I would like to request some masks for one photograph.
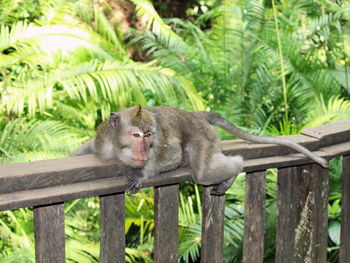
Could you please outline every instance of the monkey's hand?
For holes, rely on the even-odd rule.
[[[142,177],[136,176],[127,176],[128,185],[127,191],[129,195],[133,195],[137,193],[141,189],[142,185]]]

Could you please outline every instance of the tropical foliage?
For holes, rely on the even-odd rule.
[[[192,1],[187,18],[162,18],[149,0],[132,0],[142,29],[130,29],[123,35],[119,23],[112,23],[102,7],[112,9],[107,2],[90,0],[32,0],[26,1],[2,0],[0,11],[0,137],[0,163],[17,162],[64,157],[93,135],[97,126],[112,111],[135,104],[176,106],[185,109],[205,109],[219,112],[227,118],[257,134],[297,134],[301,129],[350,118],[350,76],[349,71],[350,41],[350,2],[326,0],[256,0]],[[98,202],[96,197],[84,200],[77,200],[66,204],[67,261],[72,262],[98,262],[99,225]],[[126,208],[127,262],[152,262],[153,192],[148,189],[133,197],[127,197]],[[30,208],[0,214],[0,262],[33,262],[33,219]],[[200,189],[190,183],[183,186],[180,202],[179,254],[183,262],[196,262],[199,256],[200,240]],[[227,194],[225,230],[225,262],[240,262],[242,256],[244,176],[240,176]],[[331,165],[330,225],[329,230],[330,243],[329,256],[333,263],[337,261],[339,245],[340,191],[339,187],[341,160],[334,160]],[[274,234],[276,175],[270,170],[267,188],[267,233]],[[266,262],[273,262],[274,243],[266,242]],[[222,138],[231,138],[223,133]]]

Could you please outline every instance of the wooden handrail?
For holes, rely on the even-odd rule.
[[[133,173],[133,170],[117,161],[103,161],[92,155],[65,158],[25,163],[4,164],[0,166],[0,211],[66,201],[75,199],[126,191],[127,181],[123,176]],[[223,142],[224,152],[228,154],[239,154],[245,158],[244,168],[245,172],[263,171],[270,168],[281,168],[313,163],[310,159],[301,154],[290,153],[291,151],[285,147],[274,145],[253,144],[239,140]],[[327,159],[350,154],[350,121],[344,121],[339,123],[327,125],[327,129],[318,129],[320,139],[310,138],[306,139],[304,135],[284,136],[290,140],[311,146],[317,154]],[[182,182],[191,179],[191,172],[189,168],[181,168],[146,180],[143,187],[166,185]],[[333,125],[338,129],[338,133],[334,132]],[[316,149],[316,145],[321,147]],[[258,159],[255,154],[259,154]]]
[[[92,155],[88,155],[51,160],[0,165],[0,211],[9,210],[25,207],[34,207],[36,227],[36,262],[64,262],[64,243],[62,229],[64,216],[62,207],[65,201],[94,196],[100,196],[101,208],[101,249],[100,262],[108,262],[116,255],[112,253],[118,250],[119,260],[123,259],[125,254],[121,252],[124,248],[125,237],[119,237],[124,230],[123,223],[125,216],[123,204],[127,182],[125,176],[136,171],[116,161],[103,161]],[[325,258],[327,239],[327,171],[306,157],[283,146],[254,144],[239,140],[223,142],[223,151],[229,155],[241,155],[245,158],[244,170],[247,174],[246,188],[245,235],[244,262],[263,262],[264,207],[265,183],[264,170],[271,168],[278,168],[278,206],[276,262],[285,262],[285,255],[302,255],[313,262],[322,262]],[[178,194],[178,186],[180,182],[191,180],[191,169],[181,168],[145,180],[144,187],[155,187],[155,262],[177,262],[177,240],[174,236],[177,231],[177,216],[176,209],[166,209],[170,205],[179,206],[174,200]],[[347,177],[342,184],[348,186],[349,165],[350,145],[350,120],[305,130],[299,135],[286,136],[287,139],[300,143],[324,158],[329,159],[339,156],[345,156],[344,173]],[[223,236],[223,221],[224,197],[214,197],[209,194],[209,187],[203,187],[203,217],[201,262],[222,262]],[[350,259],[350,246],[342,244],[341,256],[344,263]],[[306,223],[311,232],[304,232],[302,237],[296,235],[295,229]],[[310,221],[300,221],[301,209],[308,209]],[[313,249],[304,251],[300,242],[310,241],[311,246],[318,246]],[[347,241],[350,229],[345,227],[341,230],[343,243]],[[165,223],[170,223],[169,219],[173,219],[169,235],[163,235]],[[350,199],[345,197],[343,207],[350,210]],[[292,236],[294,241],[293,246],[287,247],[284,243]],[[51,253],[49,248],[58,243],[61,249]],[[350,220],[350,213],[345,210],[342,221]],[[311,239],[317,237],[321,244],[315,244]],[[52,225],[47,221],[54,217],[56,221]],[[115,210],[117,205],[119,210]],[[51,259],[56,261],[46,261]]]

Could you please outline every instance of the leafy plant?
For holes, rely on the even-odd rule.
[[[284,135],[298,133],[301,129],[349,118],[349,64],[350,46],[348,29],[350,4],[344,0],[340,6],[337,1],[319,0],[265,1],[261,0],[237,1],[196,1],[189,13],[189,19],[161,18],[149,0],[133,1],[143,30],[130,29],[125,37],[108,19],[96,1],[80,0],[19,1],[4,0],[0,13],[0,163],[64,157],[93,135],[96,127],[112,111],[137,103],[150,106],[161,104],[189,109],[205,109],[219,112],[228,119],[256,134]],[[72,262],[96,262],[98,257],[99,206],[97,198],[67,202],[66,213],[67,261]],[[127,246],[126,253],[128,262],[152,262],[153,238],[153,191],[147,190],[131,198],[126,198],[126,224]],[[33,222],[31,209],[4,212],[0,217],[0,262],[33,262]],[[180,196],[179,222],[180,260],[184,262],[194,262],[199,259],[201,207],[199,189],[189,184]],[[225,218],[225,262],[240,262],[242,257],[244,176],[239,176],[227,195]],[[330,170],[329,241],[329,260],[335,263],[338,257],[340,198],[339,182],[341,173],[340,159],[332,161]],[[273,262],[274,246],[275,206],[276,178],[274,171],[269,171],[267,183],[266,262]],[[140,61],[134,61],[129,53],[130,48],[139,51]],[[232,138],[221,132],[224,138]]]

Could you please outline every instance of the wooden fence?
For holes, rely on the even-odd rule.
[[[123,176],[133,172],[129,168],[117,162],[104,162],[91,155],[70,158],[22,163],[0,165],[0,211],[9,210],[25,207],[34,207],[36,262],[65,262],[64,211],[64,201],[94,196],[100,196],[100,255],[99,262],[125,262],[125,237],[124,233],[126,180]],[[244,242],[243,261],[255,263],[263,262],[264,234],[265,169],[278,168],[278,185],[276,251],[276,262],[282,263],[295,262],[314,262],[321,263],[327,261],[327,233],[328,171],[300,154],[295,154],[284,146],[251,144],[241,140],[223,142],[224,151],[229,155],[241,154],[246,160],[244,169],[246,173]],[[177,262],[178,244],[178,225],[179,183],[191,179],[189,168],[181,168],[146,180],[144,187],[154,187],[155,216],[154,243],[154,262]],[[343,156],[342,213],[340,263],[350,263],[350,120],[338,123],[305,130],[299,135],[288,136],[289,139],[302,144],[326,159]],[[210,187],[203,187],[202,214],[201,262],[211,263],[223,262],[224,196],[218,197],[209,195]]]

